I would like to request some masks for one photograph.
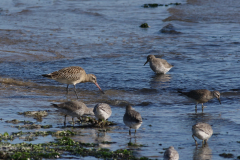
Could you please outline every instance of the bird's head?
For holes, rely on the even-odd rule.
[[[218,91],[213,91],[214,98],[215,96],[219,101],[220,105],[221,103],[220,96],[220,92]]]
[[[153,55],[148,55],[147,58],[147,60],[144,65],[145,65],[150,61],[156,57]]]
[[[94,74],[90,74],[88,75],[89,77],[89,81],[95,84],[103,94],[104,94],[104,93],[100,87],[97,82],[97,78]]]

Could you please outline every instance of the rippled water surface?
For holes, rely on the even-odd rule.
[[[82,142],[95,142],[110,141],[118,143],[101,145],[114,151],[120,148],[129,148],[127,143],[131,141],[148,146],[139,149],[133,148],[136,156],[145,156],[155,159],[163,159],[163,149],[173,145],[179,153],[181,159],[206,160],[225,159],[219,156],[220,153],[232,153],[235,157],[240,156],[239,144],[240,138],[240,121],[239,114],[240,90],[239,83],[240,49],[239,28],[240,18],[239,11],[240,1],[232,0],[225,1],[221,0],[212,1],[208,0],[180,0],[181,5],[160,6],[156,8],[142,8],[143,4],[148,3],[170,4],[167,0],[154,1],[110,0],[95,1],[61,0],[0,0],[0,18],[1,22],[0,29],[0,89],[1,109],[0,118],[4,119],[0,123],[1,133],[18,131],[13,125],[4,121],[14,119],[35,121],[40,124],[50,124],[54,126],[49,130],[62,130],[64,117],[51,106],[52,102],[60,103],[67,100],[65,93],[66,85],[45,78],[40,75],[55,71],[68,66],[81,66],[86,72],[95,74],[98,79],[98,83],[106,94],[101,94],[96,86],[90,83],[78,84],[77,88],[80,98],[87,106],[92,107],[97,103],[104,102],[111,105],[113,113],[109,120],[116,122],[117,126],[111,127],[111,131],[98,136],[98,129],[87,129],[73,128],[85,135],[72,138]],[[221,91],[221,106],[216,98],[205,104],[207,107],[202,115],[200,104],[198,108],[198,114],[195,114],[194,104],[188,99],[178,93],[178,89],[186,91],[201,88]],[[200,121],[211,124],[214,131],[213,135],[208,142],[208,146],[196,148],[191,134],[191,126]],[[123,123],[122,118],[127,104],[131,104],[143,116],[143,123],[135,136],[128,136],[128,129]],[[175,66],[165,75],[155,75],[148,65],[143,66],[149,53],[165,59]],[[25,117],[16,113],[31,110],[50,110],[49,115],[39,122],[31,117]],[[180,34],[164,34],[159,31],[170,22]],[[40,138],[32,143],[40,143],[54,140],[54,137],[49,136]],[[77,99],[71,85],[68,99]],[[148,23],[151,28],[143,29],[138,27],[143,23]],[[13,143],[18,143],[22,140],[14,140]],[[90,156],[85,159],[95,159]]]

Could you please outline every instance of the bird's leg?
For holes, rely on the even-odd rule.
[[[135,130],[135,135],[136,133],[136,128]]]
[[[74,90],[77,97],[78,100],[78,96],[76,90],[76,86],[74,84]]]
[[[105,127],[107,120],[104,120],[103,118],[103,124]]]
[[[129,135],[131,135],[131,127],[129,130]]]
[[[73,127],[75,123],[74,121],[74,117],[72,117]]]
[[[192,136],[195,141],[196,147],[198,145],[196,139],[195,140],[194,135],[192,135]]]
[[[81,117],[78,117],[79,121],[79,126],[82,120]]]
[[[206,140],[205,141],[205,145],[207,145],[207,143],[208,139]]]
[[[67,91],[66,95],[68,95],[68,90],[69,84],[67,84],[67,86],[66,91]]]
[[[203,113],[203,109],[207,107],[205,105],[204,107],[202,102],[202,111]]]
[[[66,127],[66,119],[67,115],[65,115],[64,127],[65,125]]]
[[[195,109],[195,113],[197,113],[197,107],[198,103],[196,103]]]

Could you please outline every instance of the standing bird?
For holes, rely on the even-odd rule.
[[[82,119],[80,117],[84,115],[85,114],[93,114],[91,115],[95,114],[93,112],[93,108],[88,108],[83,102],[77,101],[68,101],[60,104],[56,104],[52,103],[52,105],[65,115],[64,127],[66,124],[66,119],[67,115],[72,116],[73,125],[74,127],[74,118],[77,117],[78,119]]]
[[[170,64],[165,60],[163,59],[157,58],[153,55],[148,55],[147,58],[147,60],[145,64],[144,64],[145,66],[148,62],[150,63],[150,67],[155,73],[160,74],[165,74],[174,66]]]
[[[213,130],[211,126],[209,124],[200,122],[192,126],[192,131],[193,135],[192,136],[195,141],[196,145],[198,145],[196,139],[195,140],[194,136],[198,138],[199,139],[203,140],[202,143],[204,146],[204,142],[205,140],[205,144],[212,135],[213,134]]]
[[[96,118],[101,120],[105,120],[109,118],[111,116],[112,112],[111,108],[108,104],[104,103],[99,103],[94,107],[93,111],[95,115]]]
[[[175,150],[173,146],[170,146],[164,153],[164,160],[179,160],[179,155],[177,151]]]
[[[221,104],[220,96],[220,92],[218,91],[210,91],[205,89],[201,89],[199,90],[193,90],[189,92],[185,92],[179,91],[178,92],[183,94],[184,95],[185,95],[190,98],[196,102],[195,111],[197,114],[197,107],[198,103],[202,103],[202,111],[203,113],[203,109],[207,106],[203,106],[203,103],[205,103],[214,98],[217,98],[218,99],[220,104]]]
[[[131,128],[135,129],[135,133],[136,135],[136,130],[141,126],[142,122],[142,118],[139,112],[136,111],[129,105],[126,106],[126,111],[124,115],[123,120],[124,124],[129,127],[129,135],[131,135]]]
[[[67,88],[66,89],[68,95],[68,88],[69,84],[73,84],[74,86],[74,90],[77,97],[78,98],[75,85],[79,83],[91,82],[95,84],[104,95],[104,93],[101,89],[97,82],[97,79],[95,75],[91,74],[86,74],[85,70],[83,68],[76,66],[70,66],[72,67],[67,67],[62,69],[58,71],[53,72],[48,74],[43,74],[42,76],[55,80],[61,83],[67,84]]]

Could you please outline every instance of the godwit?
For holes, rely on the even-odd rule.
[[[57,71],[47,74],[43,74],[42,76],[55,80],[61,83],[67,84],[67,95],[68,93],[68,88],[69,84],[73,84],[74,86],[74,90],[77,97],[78,98],[75,85],[79,83],[91,82],[95,84],[99,89],[102,93],[104,93],[101,89],[97,82],[97,79],[95,75],[91,74],[86,74],[85,70],[83,68],[76,66],[70,66],[72,67],[67,67]]]
[[[197,107],[198,103],[202,103],[202,111],[203,113],[203,109],[207,106],[203,106],[203,103],[205,103],[214,98],[217,98],[218,99],[220,104],[221,104],[220,96],[220,92],[218,91],[210,91],[205,89],[201,89],[199,90],[193,90],[189,92],[185,92],[179,91],[178,92],[183,94],[190,98],[196,102],[195,111],[197,114]]]
[[[124,115],[123,120],[124,124],[129,127],[129,135],[131,135],[131,128],[135,129],[135,133],[136,135],[136,130],[141,126],[142,122],[142,118],[139,112],[136,111],[129,105],[126,106],[126,111]]]
[[[150,67],[155,73],[160,74],[165,74],[174,66],[170,64],[165,60],[163,59],[157,58],[153,55],[148,55],[147,58],[147,60],[145,64],[144,64],[145,66],[148,62],[150,63]]]

